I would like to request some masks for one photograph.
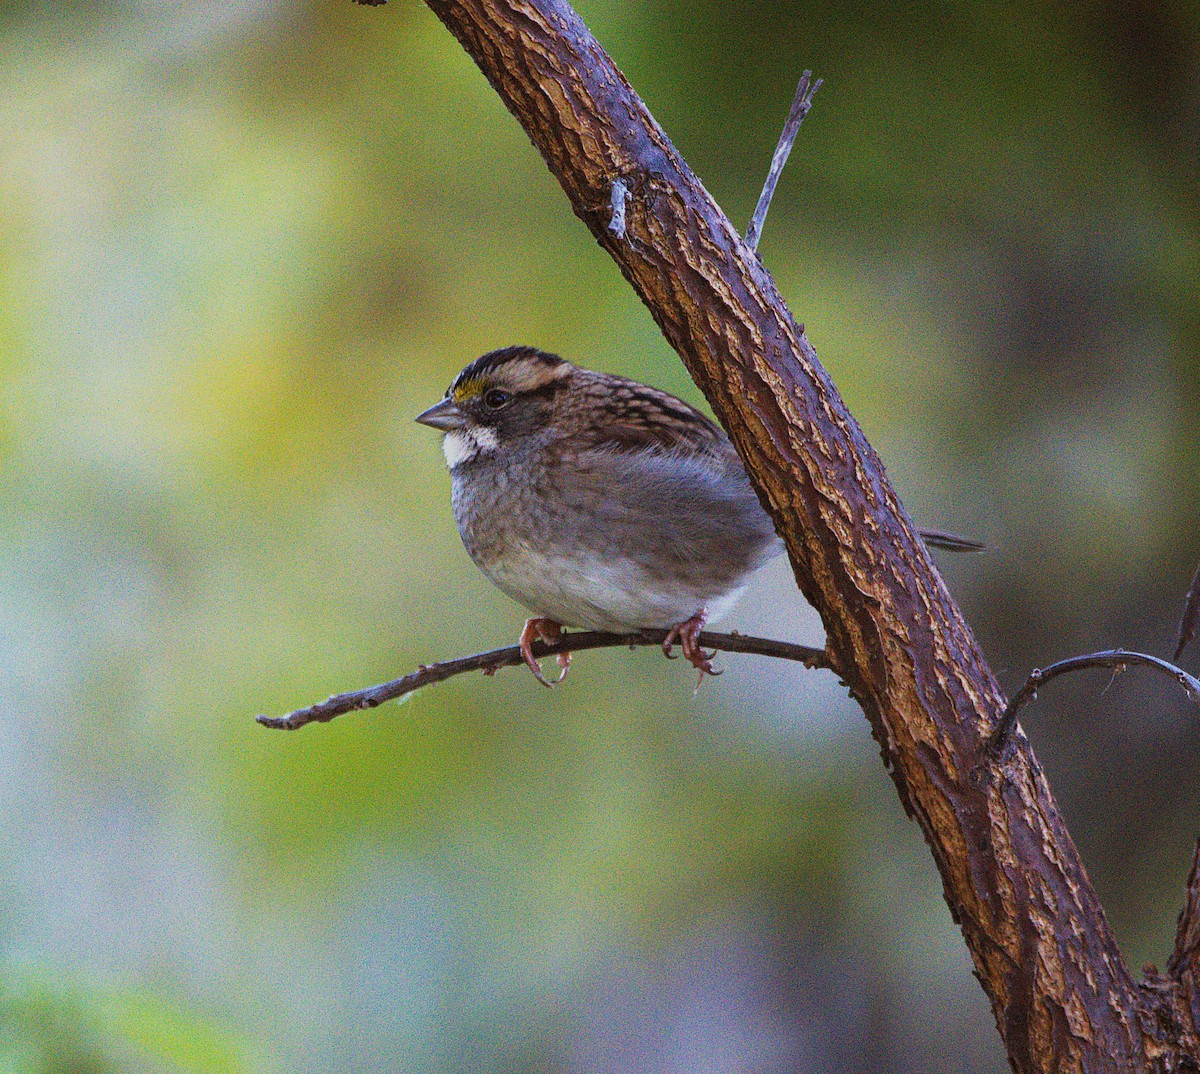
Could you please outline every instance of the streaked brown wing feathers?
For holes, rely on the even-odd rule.
[[[588,427],[575,430],[570,439],[579,447],[633,451],[657,448],[665,451],[722,456],[732,450],[725,435],[713,421],[691,406],[668,393],[610,375],[602,382],[589,385],[592,394],[602,397],[604,419]]]

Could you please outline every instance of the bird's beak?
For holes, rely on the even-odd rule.
[[[464,416],[451,398],[445,398],[440,401],[417,416],[414,420],[419,423],[440,430],[449,432],[459,430],[465,427],[466,421]]]

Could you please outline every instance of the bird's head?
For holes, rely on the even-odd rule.
[[[489,352],[467,365],[452,382],[443,399],[416,417],[417,422],[445,432],[444,451],[450,469],[496,453],[522,438],[531,436],[548,425],[553,414],[555,394],[575,367],[554,355],[524,346],[513,346]]]

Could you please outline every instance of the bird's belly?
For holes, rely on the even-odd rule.
[[[596,477],[582,470],[546,472],[507,465],[469,474],[464,465],[453,470],[453,508],[463,542],[475,563],[495,585],[534,613],[572,627],[616,632],[671,628],[705,609],[711,622],[731,610],[753,570],[773,555],[777,541],[749,486],[728,490],[696,469],[657,474],[654,459],[618,457],[603,459],[609,477],[602,496],[588,493]]]
[[[677,625],[705,608],[710,622],[718,620],[734,606],[744,587],[739,584],[732,588],[702,590],[686,584],[671,584],[649,575],[643,567],[632,560],[546,554],[530,548],[509,549],[503,557],[480,565],[485,574],[501,589],[536,614],[572,627],[621,633],[639,629],[661,629]]]

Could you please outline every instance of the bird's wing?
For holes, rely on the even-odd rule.
[[[654,450],[685,455],[704,455],[723,461],[733,454],[733,449],[722,429],[703,413],[669,393],[617,377],[609,377],[605,386],[603,402],[604,420],[573,431],[569,436],[570,446],[580,451],[635,452]]]

